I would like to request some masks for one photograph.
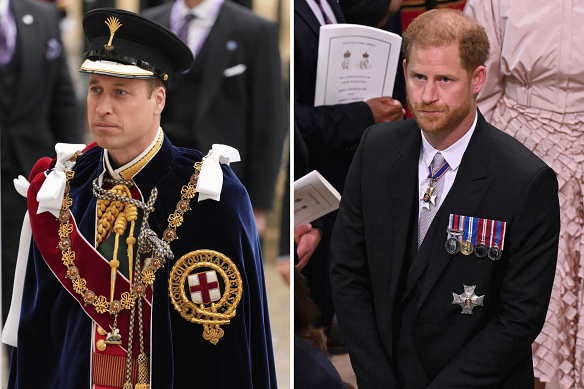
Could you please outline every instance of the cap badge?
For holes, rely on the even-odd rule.
[[[111,51],[115,48],[112,44],[112,41],[115,33],[122,25],[118,18],[112,16],[107,19],[106,19],[105,23],[108,25],[110,32],[110,38],[107,44],[105,45],[104,46],[106,50]]]

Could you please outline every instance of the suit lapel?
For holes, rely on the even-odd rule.
[[[228,67],[231,56],[226,47],[226,43],[230,40],[235,40],[231,33],[230,14],[228,8],[230,5],[226,2],[222,7],[213,26],[210,31],[200,51],[195,60],[195,64],[192,70],[201,71],[204,76],[199,87],[196,111],[198,118],[204,117],[219,90],[224,78],[223,71]]]
[[[450,213],[468,216],[476,216],[477,212],[485,194],[491,184],[493,177],[488,175],[487,164],[490,146],[490,131],[482,115],[478,113],[479,117],[476,128],[463,157],[453,185],[431,224],[408,275],[405,297],[411,292],[425,270],[426,272],[418,305],[421,306],[448,265],[453,256],[446,251],[444,245],[447,237],[446,232]]]
[[[300,16],[315,34],[317,36],[319,36],[320,24],[309,5],[307,4],[306,0],[294,0],[294,12]]]
[[[390,292],[392,296],[396,296],[398,286],[400,282],[404,260],[409,254],[410,230],[417,226],[409,226],[413,209],[417,205],[418,169],[418,161],[421,144],[421,136],[417,126],[409,129],[408,133],[413,134],[411,140],[405,143],[404,147],[398,150],[400,157],[398,161],[392,164],[394,172],[391,176],[396,178],[391,182],[387,180],[380,180],[387,188],[382,193],[388,193],[388,204],[380,208],[380,219],[391,223],[391,228],[379,230],[392,232],[392,266]],[[383,214],[385,210],[390,210],[391,216]]]

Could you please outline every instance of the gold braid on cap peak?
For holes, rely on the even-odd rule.
[[[107,44],[105,45],[104,46],[106,50],[110,51],[114,49],[114,46],[112,45],[112,41],[115,33],[122,25],[118,18],[113,16],[111,16],[104,22],[108,25],[110,32],[110,38]]]

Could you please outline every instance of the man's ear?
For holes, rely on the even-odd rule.
[[[475,95],[479,93],[483,87],[485,83],[486,79],[486,67],[481,65],[474,70],[472,76],[472,94]]]
[[[154,99],[154,113],[158,114],[162,114],[161,113],[165,105],[166,95],[166,90],[164,87],[160,86],[153,91],[152,96],[151,98]]]

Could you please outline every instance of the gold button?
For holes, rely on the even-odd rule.
[[[104,351],[106,349],[107,345],[103,339],[101,339],[97,341],[96,345],[98,350],[100,351]]]
[[[98,334],[104,336],[102,335],[106,335],[106,331],[102,329],[102,328],[98,326],[97,329]]]

